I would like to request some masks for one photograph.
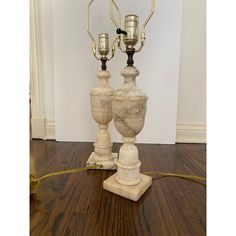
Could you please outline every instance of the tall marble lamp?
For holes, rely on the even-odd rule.
[[[133,57],[135,53],[140,52],[143,47],[145,39],[145,27],[154,12],[155,4],[155,0],[151,0],[151,10],[147,18],[143,23],[140,36],[141,40],[141,45],[137,50],[135,47],[139,40],[138,25],[139,19],[137,15],[131,14],[125,16],[124,26],[124,30],[121,30],[119,22],[113,17],[113,7],[117,7],[116,3],[112,0],[110,0],[110,17],[117,28],[116,32],[117,34],[117,43],[120,50],[128,55],[127,65],[121,72],[121,74],[124,78],[124,83],[122,87],[115,92],[112,98],[112,108],[114,123],[117,130],[122,136],[123,145],[121,147],[119,151],[119,158],[117,162],[117,172],[103,182],[103,188],[111,192],[134,201],[137,201],[151,185],[152,181],[151,177],[140,173],[140,168],[141,164],[137,147],[135,146],[136,136],[143,129],[147,103],[148,98],[136,84],[136,78],[139,74],[138,69],[133,65],[134,63]],[[125,49],[122,49],[121,44],[121,36],[123,33],[123,41],[125,45]]]
[[[114,93],[114,89],[109,86],[108,80],[112,75],[107,71],[106,62],[112,59],[114,55],[115,51],[115,46],[116,38],[114,41],[111,48],[112,54],[110,58],[108,56],[110,50],[109,41],[109,35],[106,33],[100,33],[98,36],[98,52],[100,56],[97,56],[96,42],[91,32],[90,27],[90,8],[94,0],[91,0],[88,5],[87,14],[87,31],[92,41],[92,50],[93,54],[96,59],[101,61],[101,70],[96,74],[99,80],[98,85],[91,90],[90,95],[90,100],[92,116],[94,120],[98,123],[99,128],[96,135],[96,141],[94,144],[94,150],[89,157],[86,164],[87,166],[98,165],[97,169],[116,169],[117,158],[118,154],[116,153],[112,153],[112,144],[110,135],[108,129],[108,125],[112,118],[112,102],[111,98]]]

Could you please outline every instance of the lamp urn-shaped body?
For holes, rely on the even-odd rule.
[[[148,98],[136,84],[136,78],[139,74],[139,71],[134,67],[125,67],[122,71],[121,75],[124,76],[124,83],[122,87],[116,91],[112,99],[112,110],[114,118],[114,123],[117,130],[123,137],[134,137],[139,134],[142,129],[144,125],[146,111],[147,101]]]
[[[118,169],[116,179],[119,183],[127,185],[131,185],[138,184],[141,179],[140,172],[140,168],[141,162],[139,161],[138,150],[134,143],[136,139],[136,135],[138,135],[142,129],[144,125],[147,103],[148,98],[136,84],[136,78],[139,74],[139,71],[135,67],[131,67],[127,66],[122,70],[121,74],[124,78],[124,83],[122,87],[116,91],[112,99],[112,108],[114,123],[117,130],[122,136],[122,139],[124,143],[120,149],[119,154],[119,159],[117,165]],[[124,166],[128,165],[130,167],[128,169]]]
[[[108,129],[108,125],[112,118],[113,117],[112,112],[112,102],[111,98],[114,93],[114,89],[108,85],[108,80],[110,77],[110,72],[103,70],[98,73],[97,77],[99,78],[99,82],[98,86],[92,89],[90,93],[90,97],[91,111],[93,119],[97,122],[99,126],[99,130],[97,132],[96,137],[96,141],[94,144],[94,151],[87,162],[87,167],[95,164],[102,165],[102,169],[116,169],[116,165],[117,155],[116,153],[112,153],[112,144],[110,135]]]
[[[147,103],[147,97],[136,84],[136,78],[139,74],[139,72],[134,66],[128,66],[123,69],[121,74],[124,78],[124,83],[122,87],[116,91],[112,99],[112,108],[114,123],[117,130],[122,136],[123,145],[121,147],[119,151],[119,158],[117,162],[117,173],[106,179],[103,183],[103,187],[104,189],[134,201],[137,201],[142,195],[151,185],[151,177],[140,173],[140,169],[141,163],[139,159],[139,155],[138,150],[135,144],[136,137],[142,129],[144,125]]]

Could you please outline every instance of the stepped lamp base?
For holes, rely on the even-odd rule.
[[[97,165],[101,165],[104,167],[97,167],[97,169],[114,170],[118,169],[117,168],[117,163],[118,153],[112,153],[112,159],[110,160],[106,160],[98,161],[95,159],[95,155],[97,155],[93,152],[92,152],[89,158],[86,163],[86,165],[87,167]]]
[[[141,181],[139,184],[130,186],[124,185],[121,184],[116,181],[116,175],[118,174],[114,174],[103,182],[103,188],[106,190],[121,196],[125,198],[129,199],[133,201],[138,201],[139,199],[150,186],[151,186],[152,182],[152,177],[145,175],[141,174]]]

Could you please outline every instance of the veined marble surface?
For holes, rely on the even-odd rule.
[[[112,144],[110,135],[108,129],[108,125],[112,118],[113,117],[112,112],[112,102],[111,98],[114,93],[114,89],[109,86],[108,80],[111,76],[108,71],[103,70],[97,73],[97,77],[99,78],[99,82],[98,86],[92,89],[90,93],[91,112],[92,112],[93,119],[97,122],[99,126],[99,130],[97,132],[96,137],[96,141],[94,144],[94,152],[92,152],[87,162],[87,166],[95,165],[98,164],[103,166],[102,169],[116,169],[117,157],[117,153],[112,153]]]
[[[152,177],[145,175],[141,174],[141,180],[139,184],[130,186],[125,185],[121,184],[116,181],[116,175],[118,174],[114,174],[103,182],[103,188],[106,190],[121,196],[131,200],[134,201],[138,201],[140,198],[144,193],[151,185],[152,181]]]
[[[136,78],[139,74],[139,71],[134,67],[125,67],[120,74],[124,77],[124,83],[122,87],[115,92],[112,98],[112,108],[114,123],[117,130],[122,136],[123,144],[120,149],[119,154],[119,158],[117,162],[117,173],[104,181],[103,188],[114,193],[134,201],[138,200],[151,184],[151,177],[140,174],[140,169],[141,163],[139,159],[138,149],[135,145],[136,136],[142,129],[144,125],[146,111],[147,101],[148,98],[136,84]]]

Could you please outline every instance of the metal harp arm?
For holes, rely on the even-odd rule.
[[[93,0],[91,0],[88,5],[87,10],[87,32],[91,39],[93,43],[92,46],[92,50],[93,54],[97,60],[101,60],[99,59],[101,58],[97,57],[96,52],[96,42],[91,32],[90,31],[90,8],[91,4],[95,1]]]
[[[112,21],[118,30],[119,27],[120,29],[121,21],[121,17],[120,10],[118,6],[114,0],[110,0],[110,5],[109,9],[110,17]],[[117,45],[120,50],[125,53],[126,52],[123,48],[122,50],[121,43],[121,39],[120,35],[117,35],[116,40],[114,42],[118,41],[117,42]],[[116,9],[117,13],[117,18],[116,20],[114,16],[113,15],[113,5]]]
[[[144,45],[146,37],[145,39],[145,28],[147,24],[152,16],[154,12],[155,6],[155,0],[151,0],[151,8],[150,12],[148,16],[144,22],[142,26],[141,34],[140,36],[141,40],[141,44],[139,49],[136,50],[136,52],[140,52]]]

